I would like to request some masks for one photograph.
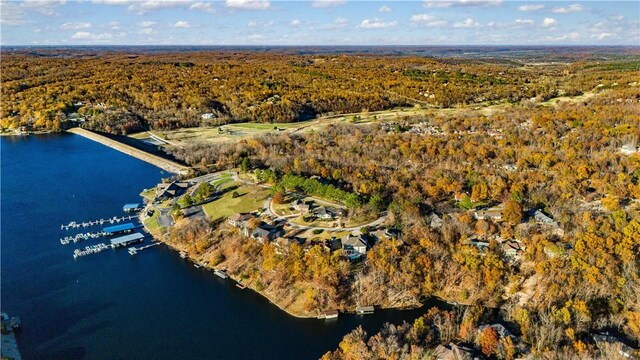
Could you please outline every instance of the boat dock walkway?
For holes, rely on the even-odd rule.
[[[91,239],[95,239],[103,236],[106,234],[103,232],[99,232],[93,233],[89,232],[87,233],[83,233],[77,234],[73,236],[68,236],[60,239],[60,243],[63,245],[67,245],[71,243],[76,243],[80,241]]]
[[[75,249],[73,255],[74,259],[84,256],[101,252],[113,247],[103,243],[100,243],[95,245],[87,246],[83,249]]]
[[[160,242],[154,242],[152,243],[144,246],[138,247],[140,248],[132,247],[128,248],[128,251],[131,256],[135,255],[139,252],[146,249],[156,246],[160,245],[162,243]]]
[[[113,218],[105,219],[99,219],[94,221],[82,222],[78,223],[78,222],[73,221],[66,225],[61,225],[61,230],[67,230],[72,229],[85,228],[99,225],[119,223],[123,221],[129,221],[133,219],[137,219],[139,215],[131,215],[127,216],[118,217],[114,216]]]

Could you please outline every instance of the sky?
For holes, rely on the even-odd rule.
[[[263,0],[226,0],[220,1],[186,0],[39,0],[10,1],[0,0],[0,44],[5,45],[628,45],[640,47],[640,1],[536,1],[479,0],[399,1],[323,0],[293,1]]]

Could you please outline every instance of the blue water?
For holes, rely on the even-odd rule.
[[[152,186],[168,174],[153,166],[78,136],[65,134],[23,137],[1,138],[1,298],[3,311],[22,318],[22,332],[16,336],[24,359],[311,359],[337,347],[343,336],[360,324],[371,333],[379,329],[384,322],[411,321],[425,310],[397,311],[379,311],[367,317],[341,316],[339,320],[327,322],[311,319],[297,319],[286,314],[257,294],[247,290],[242,290],[202,269],[197,269],[164,246],[155,247],[132,257],[124,250],[111,250],[73,260],[72,249],[101,241],[95,240],[63,246],[58,239],[72,233],[60,230],[60,224],[122,215],[122,204],[139,201],[140,190]]]

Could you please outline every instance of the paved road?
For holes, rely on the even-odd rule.
[[[386,220],[387,216],[387,212],[382,212],[379,218],[369,223],[365,224],[355,227],[329,227],[307,226],[296,224],[288,221],[290,219],[299,216],[299,214],[292,215],[286,216],[280,216],[275,214],[272,209],[272,198],[270,197],[265,200],[263,204],[264,212],[268,215],[273,217],[280,221],[284,221],[285,222],[292,227],[303,230],[314,230],[337,231],[347,231],[359,233],[360,229],[363,227],[373,227],[377,226],[381,224]]]

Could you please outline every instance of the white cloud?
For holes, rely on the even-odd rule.
[[[348,24],[348,20],[344,18],[338,17],[331,23],[320,26],[320,29],[334,29],[346,27]]]
[[[290,26],[295,26],[293,27],[301,25],[301,21],[299,19],[295,19],[290,22]]]
[[[212,13],[214,10],[212,6],[212,3],[208,2],[195,2],[189,6],[189,10],[198,10]]]
[[[116,5],[124,5],[129,4],[130,0],[92,0],[92,3],[97,4]]]
[[[137,32],[140,34],[147,35],[151,35],[156,34],[156,32],[153,28],[149,27],[145,27],[147,28],[144,28]]]
[[[615,36],[615,34],[607,32],[602,32],[600,33],[591,35],[592,40],[593,39],[602,40]]]
[[[140,15],[144,14],[149,11],[182,7],[189,5],[190,3],[183,0],[147,0],[145,1],[137,1],[132,3],[127,9],[129,11],[138,13]]]
[[[580,4],[575,3],[570,5],[566,7],[558,7],[551,10],[555,13],[562,13],[562,14],[566,13],[579,12],[583,10],[584,9],[582,5]]]
[[[545,5],[539,4],[526,4],[518,7],[518,10],[524,12],[541,10],[541,9],[545,8]]]
[[[476,28],[480,26],[480,24],[476,21],[471,18],[470,18],[465,19],[465,20],[454,23],[453,27],[456,28],[466,28],[464,29]]]
[[[270,27],[274,25],[274,21],[272,20],[266,22],[262,21],[255,21],[253,20],[248,22],[247,26],[251,28],[260,27]]]
[[[66,30],[75,30],[86,29],[91,27],[91,23],[86,22],[80,23],[67,22],[67,23],[62,24],[59,29]]]
[[[534,23],[534,21],[530,19],[516,19],[514,22],[515,25],[519,27],[521,27],[532,26]]]
[[[344,4],[347,2],[344,0],[314,0],[311,4],[312,7],[321,8],[331,7],[335,6],[339,6]]]
[[[501,4],[503,0],[456,0],[452,1],[436,0],[426,0],[423,2],[423,6],[429,8],[441,8],[464,7],[482,7],[497,6]]]
[[[172,27],[177,28],[188,28],[192,26],[186,21],[178,21],[172,25]]]
[[[372,19],[364,19],[358,27],[360,28],[367,29],[380,29],[389,28],[397,26],[397,21],[392,21],[386,22],[383,20],[376,18]]]
[[[144,28],[148,28],[153,26],[157,24],[157,22],[153,21],[143,21],[138,23],[138,26]]]
[[[257,41],[265,39],[263,38],[265,37],[261,34],[252,34],[247,37],[247,39],[250,41]]]
[[[113,30],[118,30],[120,29],[119,24],[120,26],[120,23],[116,21],[113,21],[109,23],[110,28]]]
[[[271,4],[269,0],[226,0],[225,5],[227,8],[245,10],[265,10],[270,8]]]
[[[542,23],[542,27],[549,28],[554,27],[559,23],[553,18],[545,17]]]
[[[447,24],[445,20],[438,18],[428,14],[414,14],[416,15],[412,15],[411,19],[410,19],[412,23],[423,25],[429,27],[434,27],[443,26]]]
[[[580,34],[577,32],[571,32],[571,33],[559,35],[559,36],[552,37],[554,36],[547,36],[546,39],[552,41],[560,41],[571,40],[575,40],[580,38]]]
[[[17,26],[26,23],[25,16],[26,15],[24,10],[19,4],[19,3],[7,1],[0,1],[0,24],[7,26]]]
[[[104,33],[96,34],[88,32],[75,32],[71,37],[71,39],[82,40],[98,41],[109,40],[113,38],[113,35],[109,33]]]
[[[392,10],[389,6],[385,5],[384,5],[378,9],[378,12],[383,13],[387,13],[392,11]]]

